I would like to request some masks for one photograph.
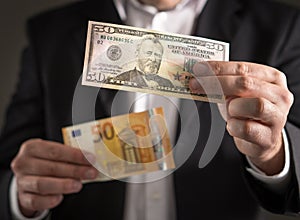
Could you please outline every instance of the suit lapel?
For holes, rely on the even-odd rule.
[[[86,39],[88,24],[88,20],[94,21],[105,22],[109,23],[122,24],[122,22],[119,16],[112,0],[100,0],[98,1],[88,1],[82,2],[82,7],[80,7],[81,10],[76,17],[74,28],[72,34],[72,40],[74,41],[75,45],[73,49],[75,53],[71,56],[76,56],[75,60],[75,64],[77,72],[81,74],[83,69],[83,64],[85,49]],[[113,202],[113,206],[116,208],[114,212],[118,213],[122,212],[124,204],[125,190],[125,183],[117,181],[111,184],[100,183],[99,188],[107,185],[107,190],[101,191],[101,197],[106,198],[115,197],[112,199],[108,199],[108,202]],[[110,116],[112,113],[111,109],[113,98],[116,94],[116,90],[100,89],[97,99],[96,106],[95,105],[96,118],[101,118]],[[115,219],[120,219],[118,218],[114,218],[108,215],[102,217],[106,218]],[[99,195],[96,192],[95,195]]]
[[[96,21],[110,23],[118,24],[122,24],[123,23],[116,9],[112,0],[102,0],[100,1],[87,1],[87,2],[84,6],[80,12],[80,21],[81,21],[78,26],[74,33],[74,37],[77,42],[78,48],[80,53],[83,54],[85,50],[85,42],[88,24],[88,21]]]
[[[222,41],[230,43],[230,49],[231,51],[231,46],[234,42],[235,37],[239,29],[243,18],[242,17],[243,13],[242,12],[245,8],[244,2],[240,0],[208,0],[206,5],[197,20],[195,26],[194,35],[208,38]],[[205,103],[197,101],[196,104],[199,112]]]
[[[208,1],[202,12],[199,17],[195,27],[195,33],[196,35],[223,41],[228,42],[232,42],[233,39],[239,28],[242,18],[240,17],[241,13],[244,8],[243,1],[237,0],[208,0]]]
[[[196,21],[193,35],[209,38],[222,41],[229,42],[229,43],[233,42],[236,35],[238,31],[242,20],[241,13],[244,8],[242,1],[238,0],[208,0],[207,3],[202,12]],[[196,105],[199,113],[202,107],[207,105],[207,103],[196,101]],[[180,105],[189,105],[189,101],[182,100]],[[219,5],[223,5],[220,7]]]
[[[207,4],[197,20],[195,27],[195,35],[198,36],[219,40],[231,43],[234,41],[235,36],[239,29],[241,22],[240,12],[243,10],[243,6],[240,0],[208,0]],[[186,216],[179,200],[188,201],[187,195],[193,195],[192,188],[188,185],[189,181],[184,181],[191,176],[195,176],[197,172],[199,172],[198,164],[208,138],[211,124],[211,110],[209,104],[207,103],[196,101],[197,110],[200,117],[201,124],[200,129],[198,142],[191,156],[180,169],[175,172],[175,184],[177,200],[177,214],[179,217]],[[190,100],[181,100],[181,117],[186,117],[186,121],[192,117],[197,117],[190,113],[196,110],[192,108]],[[195,209],[197,209],[199,204],[195,204]],[[191,125],[196,121],[190,121]],[[185,176],[188,172],[190,176]],[[222,4],[221,8],[219,4]],[[181,126],[187,126],[186,124]]]
[[[84,56],[86,43],[87,30],[88,26],[88,21],[94,21],[105,22],[109,23],[122,24],[122,20],[120,18],[112,0],[103,0],[99,1],[88,1],[84,2],[81,10],[78,16],[80,18],[76,22],[76,26],[73,31],[72,38],[75,41],[74,54],[78,54],[77,57],[77,63],[81,66],[75,66],[79,71],[77,72],[82,73]],[[108,117],[111,113],[111,106],[113,98],[117,92],[114,90],[100,89],[97,101],[101,103],[97,103],[96,110],[101,109],[101,113],[96,115],[99,117]],[[102,104],[105,103],[105,106]],[[101,106],[98,105],[101,104]]]

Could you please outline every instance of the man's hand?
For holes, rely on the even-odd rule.
[[[33,216],[36,211],[40,211],[52,208],[60,204],[63,198],[63,194],[67,194],[79,192],[82,188],[81,179],[92,179],[96,177],[98,172],[95,168],[93,168],[83,154],[80,149],[73,148],[59,143],[47,141],[39,139],[33,139],[25,142],[22,145],[19,152],[11,164],[12,169],[15,175],[17,183],[19,204],[21,211],[25,216],[29,217]],[[91,156],[91,160],[93,160],[92,155]]]
[[[284,163],[284,152],[282,136],[282,130],[287,120],[287,116],[293,101],[293,95],[288,89],[285,75],[281,72],[271,67],[258,64],[243,62],[226,62],[208,61],[208,66],[204,63],[195,64],[194,70],[196,77],[190,81],[190,89],[196,93],[213,93],[221,90],[215,85],[219,84],[226,98],[226,105],[218,105],[222,115],[227,122],[227,129],[229,134],[233,136],[235,143],[240,152],[248,156],[254,164],[268,175],[273,175],[278,173],[283,169]],[[212,71],[215,75],[211,74]]]

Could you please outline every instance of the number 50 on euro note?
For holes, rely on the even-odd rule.
[[[97,160],[94,165],[99,171],[98,178],[94,181],[104,181],[114,179],[119,179],[135,175],[162,170],[169,170],[175,167],[169,135],[166,126],[162,108],[155,108],[147,111],[117,116],[76,125],[63,128],[62,131],[64,142],[67,145],[74,147],[79,148],[84,152],[88,152],[94,154]]]

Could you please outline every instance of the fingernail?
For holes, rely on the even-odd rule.
[[[79,191],[82,187],[82,184],[81,183],[76,181],[77,182],[73,182],[72,186],[73,190]]]
[[[52,204],[56,204],[61,202],[63,200],[63,196],[61,195],[57,196],[56,196],[52,198]]]
[[[90,169],[86,171],[85,176],[87,179],[92,179],[96,177],[96,171],[92,169]]]

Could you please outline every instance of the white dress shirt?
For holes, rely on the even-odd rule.
[[[208,0],[182,0],[174,9],[166,11],[158,11],[155,7],[141,4],[136,0],[113,0],[116,6],[119,14],[124,23],[128,25],[162,31],[183,34],[191,34],[194,27],[195,20],[201,12],[207,1]],[[175,197],[173,187],[172,175],[155,182],[147,183],[148,175],[133,177],[128,182],[146,182],[146,183],[136,184],[128,183],[126,190],[126,194],[124,220],[171,220],[176,219]],[[267,176],[252,164],[250,160],[247,158],[251,168],[246,168],[254,177],[266,184],[272,190],[279,192],[285,187],[289,179],[290,161],[290,157],[287,138],[284,129],[283,132],[285,149],[285,165],[283,170],[280,174],[272,176]],[[17,189],[14,177],[10,189],[10,203],[14,220],[30,219],[39,220],[45,217],[48,212],[47,210],[39,214],[34,218],[25,218],[21,213],[19,209],[17,197]],[[158,100],[156,95],[147,95],[140,99],[141,93],[136,94],[137,103],[134,107],[135,111],[140,111],[153,106],[153,102],[160,106],[164,100]],[[174,141],[176,122],[174,115],[176,112],[174,106],[179,106],[179,101],[175,97],[170,99],[174,104],[173,108],[167,110],[166,119],[171,139]],[[164,174],[158,172],[157,174],[150,174],[150,178],[156,175],[155,179]]]

